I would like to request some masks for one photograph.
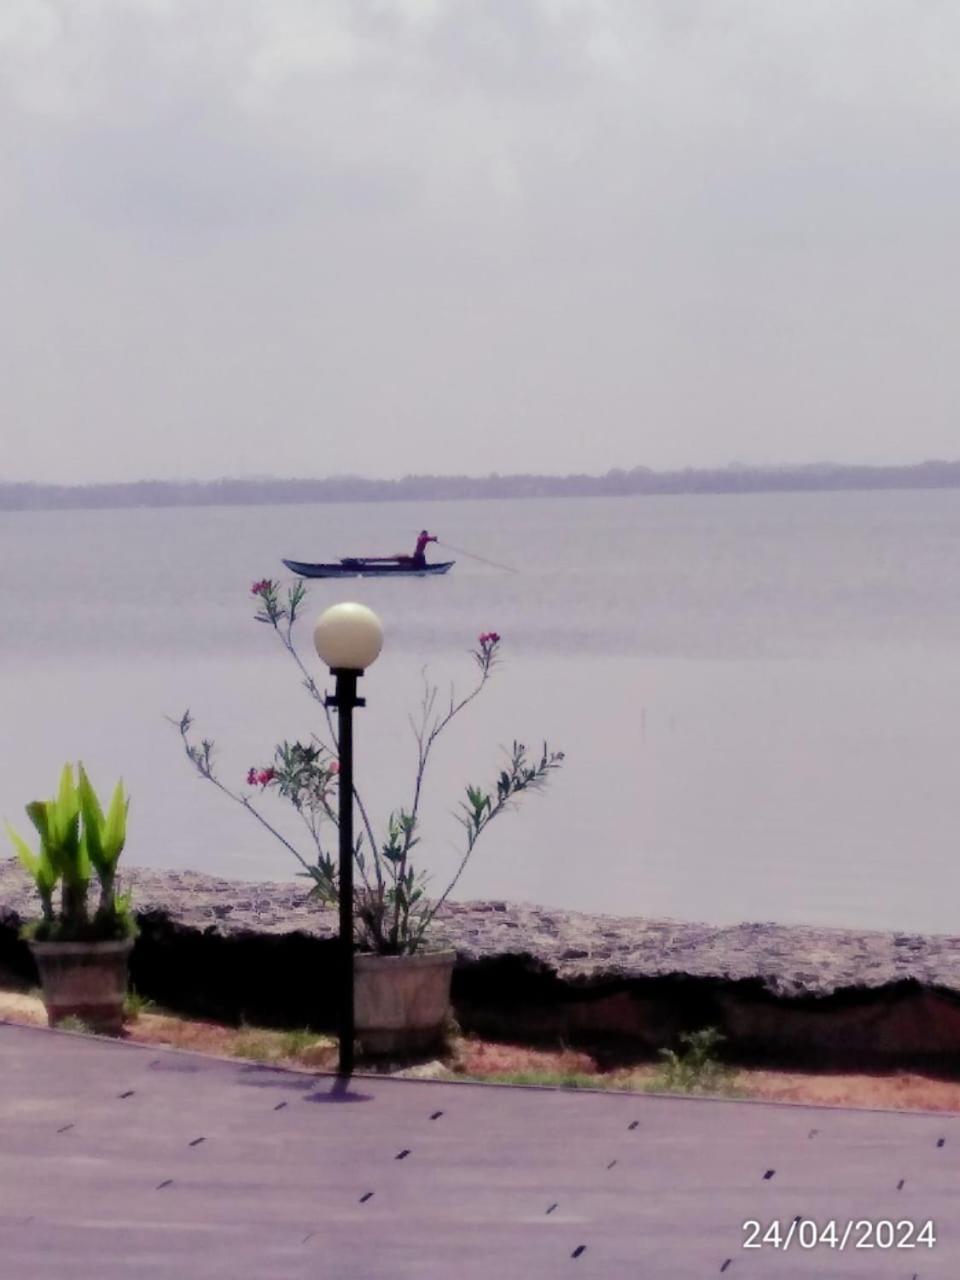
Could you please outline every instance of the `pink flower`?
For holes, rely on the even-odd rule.
[[[257,771],[255,767],[251,766],[248,772],[246,780],[248,786],[256,785],[257,781]]]
[[[480,645],[485,648],[491,646],[500,642],[501,637],[497,632],[493,631],[479,635],[479,641]]]
[[[340,764],[338,760],[332,760],[327,766],[329,774],[334,775],[340,774]]]
[[[267,593],[271,590],[273,585],[271,579],[263,579],[251,585],[251,594],[256,595],[262,595]]]
[[[257,775],[256,782],[262,787],[266,787],[275,777],[275,771],[272,767],[260,771]]]

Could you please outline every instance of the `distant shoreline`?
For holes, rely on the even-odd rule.
[[[874,466],[823,464],[773,468],[737,466],[657,472],[645,467],[611,470],[601,475],[490,475],[483,477],[413,475],[391,481],[347,476],[318,479],[223,479],[212,481],[142,481],[78,486],[0,481],[0,511],[163,508],[369,502],[413,502],[571,497],[596,497],[946,489],[960,488],[960,462],[934,461],[898,466]]]

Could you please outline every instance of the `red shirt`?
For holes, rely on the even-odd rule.
[[[416,545],[415,556],[420,556],[424,554],[425,548],[428,543],[437,541],[437,537],[426,533],[422,533],[418,536]]]

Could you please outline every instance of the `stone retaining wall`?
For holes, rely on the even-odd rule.
[[[655,1051],[685,1029],[717,1025],[728,1038],[730,1051],[742,1058],[838,1061],[867,1065],[896,1062],[931,1062],[960,1067],[960,938],[761,924],[724,927],[585,914],[495,901],[450,904],[438,919],[438,938],[457,949],[453,999],[461,1026],[493,1035],[577,1039],[617,1038]],[[140,993],[184,1012],[276,1025],[333,1025],[336,981],[336,914],[306,904],[304,883],[239,883],[195,873],[127,869],[123,886],[132,889],[142,931],[133,957],[132,980]],[[33,964],[16,931],[37,910],[30,882],[15,862],[0,862],[0,964],[29,979]]]

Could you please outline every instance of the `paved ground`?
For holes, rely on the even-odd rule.
[[[0,1277],[21,1280],[116,1280],[221,1280],[531,1280],[569,1276],[573,1280],[705,1280],[709,1277],[847,1277],[957,1280],[960,1267],[960,1118],[466,1085],[356,1077],[346,1089],[331,1079],[0,1023]],[[934,1248],[855,1249],[856,1228],[843,1251],[829,1247],[743,1250],[745,1220],[789,1224],[796,1216],[819,1223],[865,1219],[937,1224]]]

